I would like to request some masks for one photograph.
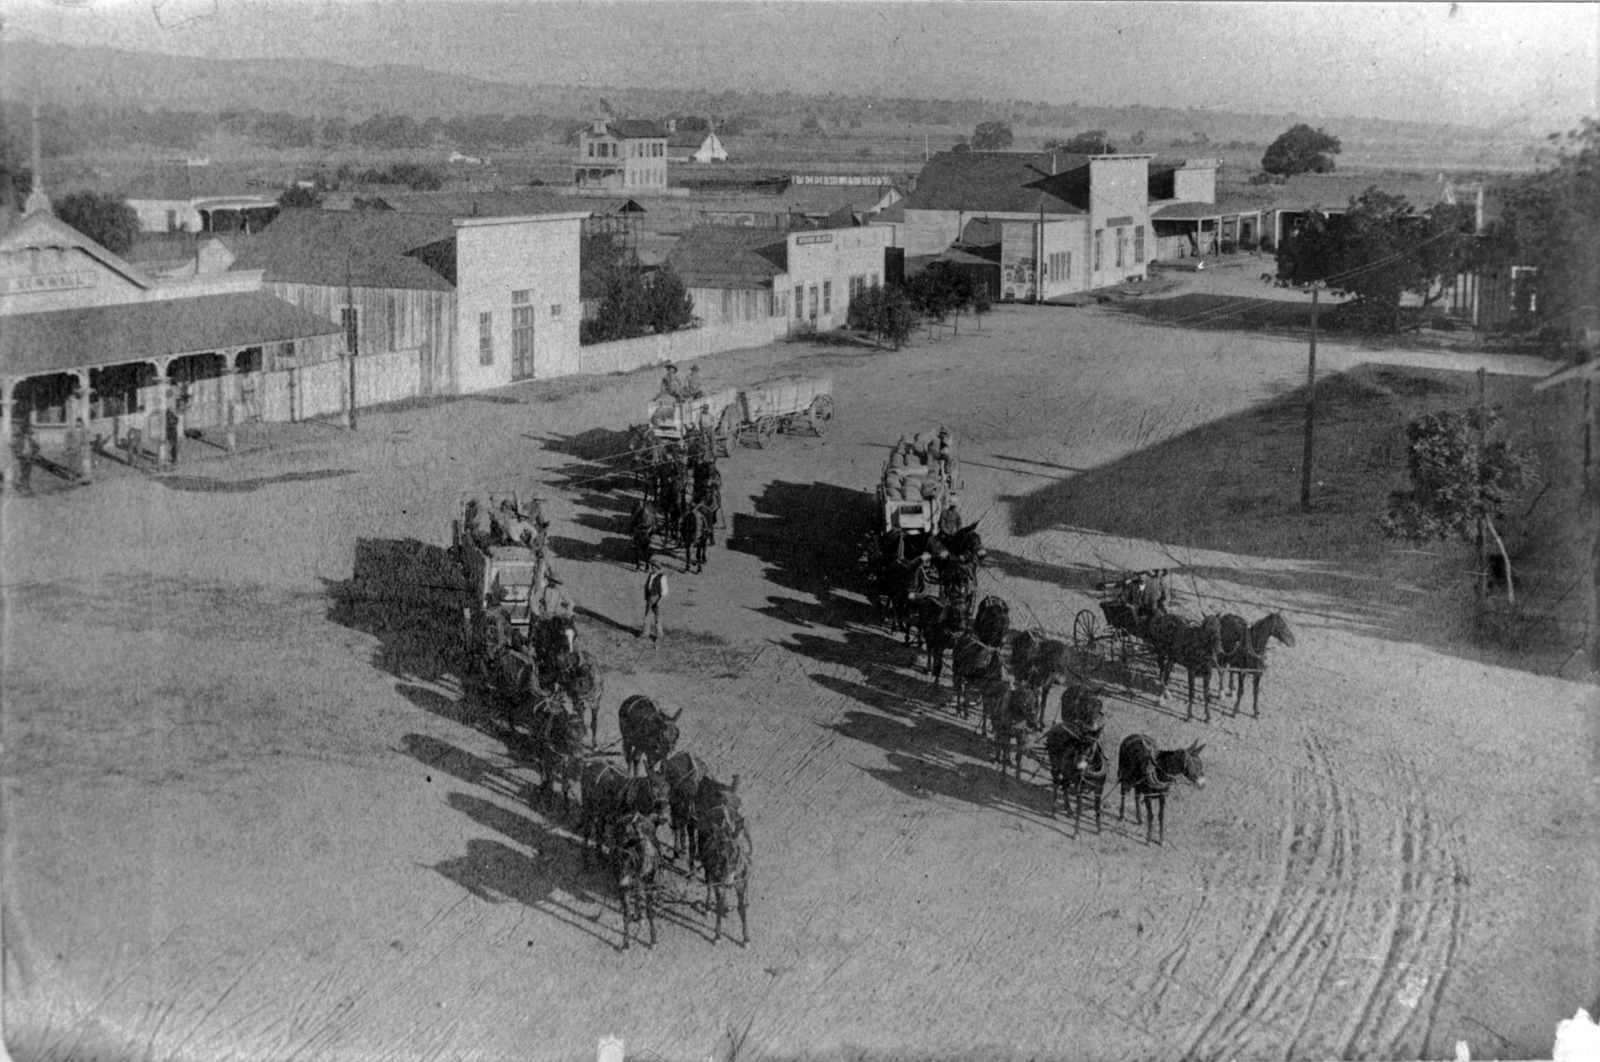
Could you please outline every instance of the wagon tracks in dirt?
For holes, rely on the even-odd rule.
[[[1286,1052],[1287,1056],[1391,1057],[1423,1052],[1442,1001],[1443,982],[1456,953],[1465,919],[1460,902],[1456,860],[1416,789],[1395,818],[1394,804],[1361,801],[1339,779],[1320,739],[1305,741],[1306,762],[1294,770],[1289,813],[1283,820],[1278,843],[1277,876],[1253,922],[1261,928],[1232,955],[1213,993],[1213,1011],[1194,1034],[1185,1054],[1202,1057]],[[1164,971],[1176,974],[1176,961]]]

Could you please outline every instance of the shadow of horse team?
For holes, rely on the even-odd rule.
[[[923,668],[938,688],[948,650],[956,716],[966,720],[976,707],[980,735],[992,735],[992,753],[1003,774],[1011,766],[1020,782],[1025,751],[1043,755],[1051,776],[1052,816],[1064,801],[1077,831],[1091,804],[1097,833],[1101,830],[1103,795],[1109,780],[1108,758],[1102,745],[1107,685],[1095,678],[1111,662],[1039,631],[1011,629],[1009,605],[998,595],[987,596],[973,608],[958,595],[934,594],[895,556],[884,560],[873,594],[891,634],[903,632],[905,645],[917,645],[926,662]],[[1271,641],[1294,645],[1293,631],[1281,615],[1273,612],[1252,624],[1238,615],[1207,615],[1196,623],[1166,611],[1165,594],[1129,619],[1115,607],[1149,590],[1145,572],[1115,584],[1120,598],[1102,605],[1112,626],[1127,627],[1150,649],[1163,703],[1173,671],[1182,665],[1188,678],[1187,718],[1193,719],[1195,681],[1200,680],[1206,722],[1210,722],[1211,678],[1216,673],[1237,687],[1234,714],[1240,713],[1246,676],[1252,680],[1252,714],[1259,718],[1259,693]],[[1130,793],[1134,797],[1135,825],[1147,824],[1146,841],[1164,842],[1165,801],[1173,783],[1181,779],[1203,787],[1202,742],[1181,749],[1160,750],[1148,735],[1133,732],[1117,749],[1118,818],[1123,818]],[[1044,731],[1049,700],[1055,686],[1062,686],[1057,722],[1044,734],[1040,748],[1029,748],[1029,732]],[[1120,673],[1132,677],[1125,660]]]

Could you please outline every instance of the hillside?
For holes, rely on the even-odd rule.
[[[1258,152],[1281,131],[1299,120],[1322,126],[1344,140],[1344,162],[1359,165],[1364,157],[1390,165],[1481,165],[1513,169],[1534,163],[1544,131],[1287,114],[1227,112],[1141,106],[1113,108],[1023,101],[895,99],[778,93],[501,83],[440,73],[414,66],[355,67],[317,61],[215,60],[102,48],[82,48],[23,39],[0,42],[0,100],[69,109],[137,108],[209,113],[251,109],[358,123],[379,113],[423,119],[479,114],[532,115],[582,119],[605,109],[622,116],[710,115],[733,123],[745,136],[786,136],[812,118],[827,136],[963,134],[981,120],[1010,120],[1021,147],[1084,129],[1104,128],[1126,149],[1179,148],[1192,153]]]

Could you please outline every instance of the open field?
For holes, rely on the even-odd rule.
[[[833,373],[840,414],[826,439],[791,436],[723,462],[726,521],[704,574],[673,573],[660,648],[634,640],[640,582],[622,531],[630,496],[596,477],[657,386],[654,373],[520,385],[496,394],[362,415],[355,434],[316,424],[257,429],[231,459],[191,443],[177,472],[153,478],[114,468],[90,487],[3,500],[6,1029],[13,1058],[586,1058],[605,1034],[625,1036],[631,1058],[1450,1058],[1459,1039],[1480,1059],[1544,1056],[1558,1020],[1600,1001],[1600,726],[1593,684],[1556,677],[1573,635],[1556,601],[1572,484],[1560,461],[1568,396],[1527,394],[1534,363],[1324,342],[1317,509],[1298,513],[1298,413],[1306,363],[1303,340],[1266,331],[1195,330],[1123,309],[1002,307],[975,328],[895,353],[784,344],[705,360],[710,387],[790,372]],[[1055,814],[1037,761],[1018,779],[999,775],[973,720],[961,720],[859,594],[853,550],[887,446],[945,422],[963,436],[964,508],[991,550],[980,590],[1005,596],[1019,621],[1064,633],[1108,569],[1172,566],[1178,611],[1283,612],[1298,642],[1274,651],[1259,714],[1157,701],[1142,673],[1108,702],[1107,744],[1142,731],[1167,748],[1202,740],[1208,785],[1176,792],[1159,847],[1110,805],[1100,834]],[[620,919],[606,874],[583,858],[570,812],[544,793],[461,682],[444,547],[460,492],[537,486],[549,495],[562,574],[580,605],[580,638],[607,670],[600,742],[613,742],[621,698],[644,692],[683,712],[684,744],[742,783],[756,848],[749,947],[711,942],[705,914],[672,904],[653,950],[620,951]],[[1376,538],[1372,509],[1404,476],[1397,430],[1416,411],[1472,401],[1478,363],[1493,365],[1492,398],[1517,411],[1569,496],[1524,522],[1532,594],[1552,610],[1518,654],[1477,641],[1463,547],[1407,554]],[[1254,277],[1191,275],[1169,297],[1239,295]]]

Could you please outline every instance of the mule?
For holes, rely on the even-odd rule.
[[[1010,615],[1009,604],[996,595],[989,595],[979,602],[973,623],[973,631],[979,640],[993,648],[1000,649],[1006,646],[1010,629]]]
[[[611,841],[611,830],[620,813],[629,776],[611,762],[597,758],[587,758],[580,765],[581,802],[579,835],[584,847],[584,855],[586,862],[592,849],[602,853]]]
[[[567,712],[558,706],[546,703],[533,714],[532,739],[535,761],[541,776],[541,787],[547,792],[552,790],[553,784],[559,783],[563,811],[570,807],[569,790],[584,746],[585,730],[581,715]]]
[[[926,594],[928,586],[927,554],[915,551],[908,557],[904,534],[898,530],[879,538],[875,537],[868,547],[870,575],[874,584],[880,609],[889,613],[890,630],[904,630],[906,644],[912,644],[912,599]]]
[[[674,861],[687,855],[689,871],[693,870],[695,858],[694,847],[697,834],[697,804],[699,789],[703,780],[711,777],[709,766],[698,756],[686,749],[674,753],[663,762],[662,772],[669,786],[669,809],[672,828]]]
[[[1273,612],[1252,624],[1236,614],[1223,614],[1219,620],[1221,640],[1220,663],[1225,670],[1226,682],[1236,688],[1235,714],[1239,712],[1244,691],[1244,674],[1249,673],[1252,680],[1252,715],[1259,718],[1259,689],[1267,663],[1267,649],[1274,638],[1289,647],[1295,646],[1295,637],[1287,622],[1279,613]]]
[[[698,504],[688,508],[680,519],[680,536],[685,554],[684,572],[690,572],[692,566],[703,572],[706,561],[708,545],[713,544],[713,530],[711,518],[703,505]]]
[[[733,889],[741,927],[741,945],[748,945],[750,941],[747,916],[747,894],[751,871],[752,849],[748,832],[743,822],[724,806],[708,813],[700,819],[698,836],[701,862],[704,871],[707,889],[705,906],[714,910],[713,944],[721,939],[722,922],[727,908],[727,889]]]
[[[1097,733],[1104,728],[1104,703],[1096,686],[1085,684],[1073,684],[1063,690],[1059,703],[1058,723],[1078,734]]]
[[[642,499],[635,504],[630,517],[629,532],[636,554],[636,568],[650,570],[655,567],[653,559],[653,539],[660,529],[662,521],[661,511],[648,499]]]
[[[1065,801],[1071,808],[1075,833],[1080,827],[1085,800],[1092,797],[1093,802],[1096,834],[1101,833],[1103,795],[1108,776],[1108,764],[1100,739],[1100,729],[1086,730],[1059,723],[1045,734],[1045,748],[1050,763],[1052,784],[1052,817],[1058,800]]]
[[[1181,777],[1203,789],[1205,782],[1201,754],[1205,745],[1196,742],[1183,749],[1157,751],[1153,741],[1144,734],[1133,734],[1126,738],[1119,747],[1118,782],[1120,792],[1119,820],[1123,818],[1128,792],[1133,791],[1137,826],[1141,799],[1144,804],[1147,827],[1147,843],[1154,839],[1157,809],[1160,821],[1160,843],[1164,843],[1164,822],[1166,798],[1173,782]]]
[[[985,711],[992,723],[997,761],[1003,776],[1009,763],[1014,759],[1017,781],[1021,780],[1022,764],[1027,731],[1031,728],[1038,714],[1036,694],[1030,688],[1003,684],[999,689],[990,691],[984,699]]]
[[[614,827],[613,855],[615,876],[622,916],[622,950],[630,947],[631,923],[642,920],[648,924],[648,947],[656,945],[655,908],[656,875],[659,865],[659,855],[649,823],[643,816],[633,815],[619,820]]]
[[[560,670],[560,660],[575,651],[577,632],[574,617],[563,613],[533,617],[530,623],[529,638],[540,672],[541,680],[552,686]]]
[[[598,745],[598,718],[603,692],[602,674],[591,654],[585,650],[576,650],[558,655],[555,663],[555,683],[581,718],[587,712],[591,745]]]
[[[1044,725],[1043,711],[1055,686],[1070,682],[1076,675],[1071,666],[1072,658],[1071,647],[1064,641],[1041,636],[1030,631],[1022,631],[1012,639],[1010,650],[1012,671],[1019,682],[1035,690],[1038,695],[1041,713],[1036,728],[1041,730]]]
[[[993,694],[996,688],[1003,687],[1005,680],[1002,655],[1000,651],[983,643],[970,633],[962,633],[956,639],[951,658],[952,681],[955,693],[955,712],[964,719],[968,714],[967,691],[968,686],[976,687],[980,699]],[[980,733],[987,733],[989,713],[983,710],[980,720]]]
[[[924,594],[913,597],[909,603],[912,623],[918,632],[927,660],[926,671],[932,675],[933,683],[937,689],[943,669],[944,652],[954,643],[957,636],[965,630],[965,617],[954,604],[939,598]]]
[[[632,695],[624,700],[617,711],[624,757],[630,775],[637,773],[641,761],[647,772],[658,767],[670,755],[680,736],[677,721],[684,709],[672,715],[665,714],[650,698],[640,695]]]
[[[1219,618],[1215,615],[1206,617],[1198,625],[1172,614],[1163,614],[1150,621],[1148,638],[1156,654],[1162,688],[1161,700],[1165,700],[1167,683],[1176,664],[1184,666],[1188,680],[1188,717],[1192,717],[1195,677],[1200,676],[1202,683],[1206,721],[1210,722],[1210,681],[1212,673],[1218,669],[1222,642]]]

